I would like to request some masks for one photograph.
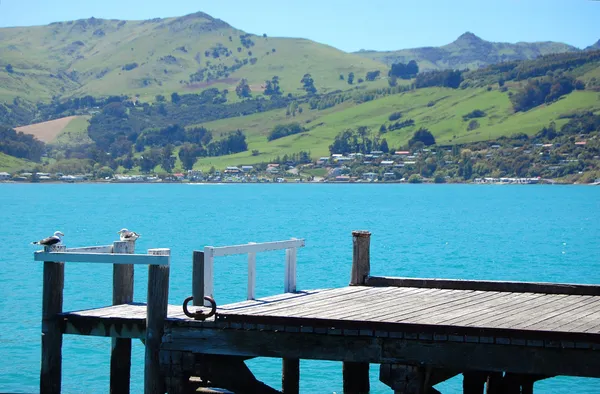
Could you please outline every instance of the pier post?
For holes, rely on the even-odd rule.
[[[350,286],[357,285],[365,285],[366,280],[370,274],[370,239],[371,233],[367,231],[352,231],[353,243],[353,255],[351,275]],[[369,370],[369,363],[343,362],[343,387],[344,393],[367,393],[370,391]]]
[[[487,376],[485,372],[463,372],[463,394],[483,394],[484,392]]]
[[[299,394],[300,367],[300,359],[283,359],[282,366],[282,390],[284,394]]]
[[[353,241],[353,255],[351,275],[350,285],[364,285],[370,274],[370,239],[371,233],[367,231],[352,231]]]
[[[167,315],[168,301],[169,280],[170,262],[169,265],[150,265],[148,273],[147,318],[146,323],[145,356],[144,385],[144,394],[161,394],[165,392],[164,378],[161,372],[159,354],[164,328],[165,320]],[[147,253],[153,255],[170,256],[170,249],[150,249]]]
[[[113,338],[112,339],[110,369],[110,393],[114,394],[119,393],[130,393],[130,388],[131,354],[132,343],[130,338]],[[113,264],[113,305],[127,304],[133,301],[134,277],[134,268],[133,264]],[[134,254],[135,242],[131,241],[118,241],[113,243],[113,253]]]
[[[62,360],[62,331],[61,324],[58,314],[62,313],[63,303],[64,275],[64,263],[60,262],[44,262],[43,269],[43,289],[42,312],[42,346],[40,384],[40,393],[44,394],[61,393]],[[67,248],[64,246],[45,247],[45,252],[62,252]]]
[[[193,301],[193,306],[204,306],[204,251],[194,251],[193,254],[192,289]]]

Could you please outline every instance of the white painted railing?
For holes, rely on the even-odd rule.
[[[305,246],[305,239],[289,239],[291,240],[260,243],[250,243],[246,244],[220,247],[206,246],[204,249],[204,295],[214,297],[214,257],[242,254],[248,254],[248,275],[247,298],[249,300],[255,299],[256,281],[256,254],[262,252],[278,250],[286,250],[284,285],[284,292],[296,292],[296,287],[297,271],[296,267],[297,263],[297,249]]]

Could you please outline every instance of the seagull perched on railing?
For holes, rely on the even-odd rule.
[[[45,246],[51,246],[59,244],[62,242],[62,237],[65,235],[60,231],[55,231],[53,236],[48,237],[38,241],[32,242],[32,244],[40,245]]]
[[[117,233],[120,235],[120,240],[123,241],[136,241],[141,235],[133,231],[129,231],[128,229],[124,228]]]

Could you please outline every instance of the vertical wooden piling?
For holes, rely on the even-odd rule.
[[[299,394],[300,367],[300,359],[283,359],[282,368],[282,390],[284,394]]]
[[[61,324],[58,314],[62,313],[63,303],[64,275],[64,263],[44,262],[43,271],[43,290],[42,313],[42,352],[41,357],[40,394],[60,393],[61,389],[62,361],[62,331]],[[61,252],[65,250],[65,246],[56,246],[53,248],[46,247],[46,252],[56,251]]]
[[[350,285],[364,285],[366,280],[370,274],[370,239],[371,233],[367,231],[352,231],[353,241],[353,257],[351,275]]]
[[[112,338],[110,369],[110,393],[130,393],[131,352],[132,341],[128,338]],[[117,305],[129,303],[133,301],[134,278],[134,266],[131,264],[113,264],[113,305]],[[129,241],[118,241],[113,243],[113,253],[125,253],[130,254],[134,253],[135,242]]]
[[[193,258],[192,285],[193,305],[195,306],[202,306],[204,303],[204,251],[193,251]]]
[[[144,394],[161,394],[165,392],[164,378],[161,373],[160,367],[159,352],[163,334],[165,321],[167,315],[170,260],[168,265],[150,265],[148,275],[147,317],[146,324],[145,357],[144,386]],[[149,249],[148,254],[155,255],[170,256],[170,249]]]
[[[370,273],[370,239],[371,233],[367,231],[352,231],[353,243],[353,256],[350,285],[364,285]],[[344,393],[368,393],[370,389],[369,374],[369,363],[343,362],[343,385]]]
[[[483,372],[463,372],[463,394],[484,394],[485,385],[487,378],[486,374]]]

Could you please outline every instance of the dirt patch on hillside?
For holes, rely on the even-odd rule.
[[[22,132],[26,134],[30,134],[34,136],[38,139],[46,143],[53,142],[56,138],[73,119],[77,118],[77,116],[70,116],[45,122],[33,124],[27,126],[23,126],[15,128],[15,130]]]
[[[223,78],[225,79],[213,80],[206,82],[202,82],[192,83],[184,87],[189,90],[199,89],[203,89],[215,84],[224,83],[222,84],[227,84],[231,85],[236,84],[240,81],[240,78]]]

